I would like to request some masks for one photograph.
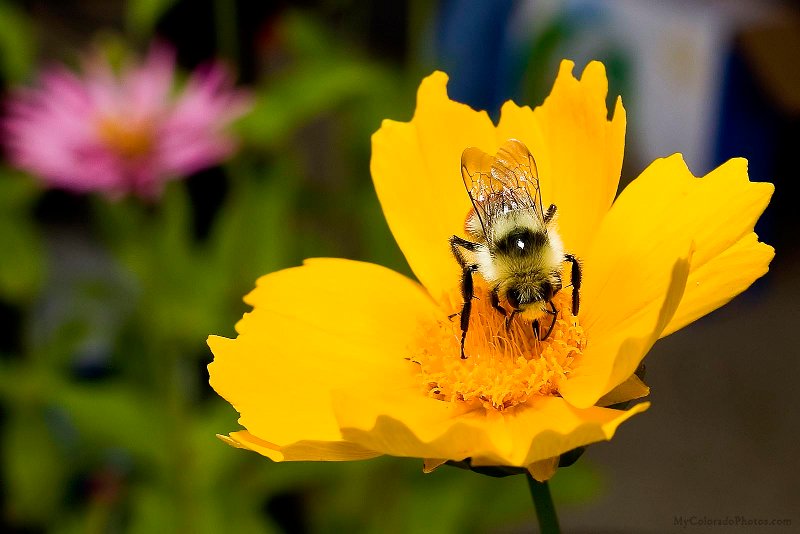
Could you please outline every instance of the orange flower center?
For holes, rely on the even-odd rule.
[[[97,126],[100,137],[110,148],[126,159],[132,159],[148,154],[153,146],[153,135],[152,128],[149,122],[143,121],[128,124],[121,120],[111,117],[105,117],[98,121]]]
[[[569,289],[562,290],[552,299],[557,312],[552,330],[547,338],[540,341],[536,339],[531,321],[517,315],[506,329],[505,317],[491,306],[489,293],[485,284],[476,279],[475,294],[465,346],[466,360],[460,357],[461,328],[458,317],[432,325],[423,331],[412,350],[413,355],[410,359],[419,365],[423,387],[428,395],[444,401],[456,401],[504,410],[526,402],[530,397],[538,395],[557,395],[559,385],[568,375],[579,359],[587,341],[577,318],[570,312],[571,294]],[[541,319],[541,337],[545,335],[552,320],[546,316]],[[458,298],[452,298],[453,310],[460,310],[462,304]]]

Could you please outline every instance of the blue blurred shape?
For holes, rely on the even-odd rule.
[[[486,109],[493,115],[510,95],[512,90],[507,76],[510,44],[508,28],[515,4],[510,0],[446,0],[441,3],[435,31],[437,58],[437,67],[450,74],[449,93],[454,100],[466,103],[477,109]]]

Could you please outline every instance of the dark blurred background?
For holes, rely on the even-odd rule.
[[[535,518],[523,478],[493,479],[446,467],[423,476],[420,460],[388,458],[349,464],[280,464],[225,446],[213,436],[236,429],[236,413],[208,387],[205,367],[212,357],[203,340],[210,333],[234,336],[233,325],[246,309],[241,300],[259,275],[318,255],[370,260],[411,275],[384,222],[369,177],[370,136],[385,118],[410,120],[419,79],[438,68],[450,74],[450,96],[496,116],[503,100],[538,106],[549,91],[561,58],[575,59],[577,75],[591,58],[604,61],[610,80],[610,102],[620,93],[629,114],[623,185],[639,174],[652,159],[681,151],[693,172],[700,176],[734,155],[748,157],[751,181],[773,181],[777,192],[756,230],[778,252],[768,274],[730,304],[656,344],[646,361],[653,408],[621,427],[612,442],[592,446],[575,466],[559,471],[552,484],[562,525],[567,532],[666,532],[680,530],[675,518],[791,519],[793,526],[760,529],[789,532],[800,528],[800,464],[794,451],[800,441],[800,352],[792,335],[800,296],[797,152],[800,147],[800,10],[790,2],[711,1],[459,0],[258,2],[213,0],[63,1],[4,1],[0,1],[0,65],[5,89],[33,81],[40,66],[60,61],[74,66],[87,49],[144,52],[154,36],[173,44],[186,72],[216,56],[226,60],[255,95],[254,110],[236,126],[243,145],[235,159],[174,185],[160,206],[140,206],[36,187],[35,180],[5,166],[0,176],[0,455],[0,530],[11,532],[502,532],[527,532]]]

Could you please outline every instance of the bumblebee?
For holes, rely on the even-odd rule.
[[[557,207],[553,204],[543,210],[536,162],[528,149],[520,140],[510,139],[503,144],[494,157],[474,147],[464,150],[461,160],[461,174],[473,207],[465,220],[465,232],[469,239],[453,235],[449,240],[452,253],[462,270],[461,291],[464,303],[460,314],[461,338],[461,358],[465,360],[464,346],[468,329],[474,291],[473,274],[478,273],[489,285],[492,308],[504,316],[507,330],[517,316],[531,321],[535,338],[540,341],[547,339],[552,331],[557,313],[552,299],[562,288],[562,271],[565,263],[571,263],[572,313],[577,315],[579,308],[579,292],[581,284],[581,268],[577,257],[565,251],[557,229]],[[542,324],[549,319],[550,326],[543,332]]]

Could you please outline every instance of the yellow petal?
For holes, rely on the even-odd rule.
[[[287,446],[281,447],[260,439],[245,431],[232,432],[229,436],[217,435],[221,440],[234,447],[254,451],[277,462],[284,461],[342,461],[370,459],[381,455],[378,453],[364,449],[352,443],[340,442],[300,441]]]
[[[304,266],[274,273],[261,278],[256,289],[245,299],[255,307],[236,325],[240,335],[234,340],[218,337],[208,338],[215,358],[209,369],[212,387],[241,413],[240,423],[258,438],[282,448],[301,442],[331,442],[335,448],[342,437],[331,406],[331,390],[373,380],[380,376],[390,376],[396,381],[416,379],[412,373],[412,364],[406,361],[406,344],[418,328],[419,321],[439,320],[442,313],[419,285],[392,271],[372,264],[342,260],[321,259],[308,261]]]
[[[475,450],[487,451],[509,447],[508,436],[501,432],[489,432],[485,427],[486,421],[498,417],[497,412],[471,411],[461,403],[448,403],[425,396],[421,386],[394,387],[389,383],[373,384],[371,390],[339,390],[334,393],[334,407],[343,435],[346,439],[369,449],[396,456],[461,460],[472,455]]]
[[[534,479],[540,482],[545,482],[554,476],[557,470],[560,457],[554,457],[534,462],[527,467],[528,471]]]
[[[603,407],[609,406],[626,402],[632,400],[641,398],[649,395],[650,389],[639,377],[633,374],[626,380],[604,395],[596,404]]]
[[[767,273],[768,267],[775,253],[772,247],[758,241],[758,236],[754,233],[750,233],[703,265],[691,270],[683,298],[672,320],[662,333],[662,337],[668,335],[729,302],[732,298],[746,289],[758,278]]]
[[[564,60],[551,93],[542,105],[533,110],[526,106],[520,107],[509,101],[503,107],[498,129],[498,139],[517,138],[527,145],[536,160],[544,206],[555,203],[558,209],[560,234],[568,250],[580,257],[584,256],[602,219],[613,202],[618,186],[622,162],[626,124],[626,113],[619,98],[610,121],[606,104],[608,86],[604,66],[598,62],[589,63],[578,81],[572,74],[574,63]]]
[[[593,406],[583,409],[576,408],[560,397],[541,397],[533,402],[525,409],[519,411],[514,418],[510,420],[512,434],[524,444],[531,443],[524,456],[513,458],[516,465],[527,467],[535,462],[558,456],[573,449],[596,442],[610,440],[620,425],[631,417],[648,409],[650,404],[646,402],[637,404],[625,411]],[[473,465],[481,465],[482,458],[473,458]]]
[[[474,466],[500,465],[524,467],[590,443],[610,439],[618,425],[633,415],[647,409],[648,403],[638,404],[626,412],[593,406],[586,409],[577,409],[558,397],[536,397],[527,404],[505,412],[489,409],[467,409],[459,403],[448,403],[421,396],[418,389],[384,388],[381,392],[376,389],[370,396],[373,402],[363,402],[363,394],[341,391],[335,397],[335,409],[344,438],[367,449],[398,456],[461,460],[470,457]]]
[[[406,123],[386,120],[372,138],[371,172],[377,193],[390,229],[416,276],[436,300],[457,286],[460,270],[451,253],[447,242],[450,236],[464,233],[464,222],[471,205],[460,174],[460,157],[465,148],[475,146],[491,154],[497,149],[494,126],[486,113],[473,110],[466,105],[450,101],[446,91],[447,75],[437,72],[423,80],[418,92],[416,111],[412,120]]]
[[[602,247],[615,247],[618,243],[635,242],[650,250],[659,250],[674,242],[683,242],[689,239],[695,243],[695,251],[684,297],[678,309],[662,335],[670,333],[727,302],[765,272],[773,254],[771,247],[758,243],[752,232],[755,223],[767,205],[774,189],[773,184],[748,182],[746,160],[739,158],[729,161],[702,178],[693,177],[680,154],[656,160],[620,194],[603,226],[609,229],[595,252],[602,254]],[[641,268],[633,260],[627,269],[620,264],[621,273]],[[590,273],[591,265],[587,256],[587,283]],[[626,305],[617,306],[621,310],[636,308]],[[594,313],[606,313],[602,308],[596,307]],[[637,292],[631,292],[626,296],[637,297]],[[587,308],[591,297],[586,294]]]
[[[584,262],[585,283],[581,293],[583,304],[580,317],[590,342],[580,365],[560,390],[563,396],[580,407],[587,406],[631,375],[656,338],[673,325],[679,325],[727,301],[765,271],[772,250],[758,245],[748,236],[772,193],[772,184],[751,183],[747,179],[744,160],[732,160],[704,178],[694,178],[679,154],[654,162],[623,191],[604,220]],[[671,284],[667,284],[669,271],[689,240],[695,245],[687,273],[679,264]],[[719,273],[737,264],[743,268],[740,273]],[[685,298],[682,276],[686,276]],[[708,279],[719,274],[718,280]]]
[[[660,248],[654,248],[651,241],[637,239],[632,230],[627,240],[625,220],[629,220],[625,212],[612,210],[601,228],[586,262],[587,272],[582,296],[585,300],[585,306],[581,311],[581,322],[586,332],[587,346],[573,371],[559,387],[559,391],[564,398],[576,407],[585,408],[596,404],[600,398],[633,374],[641,361],[673,316],[683,294],[691,262],[692,246],[680,241],[662,243]]]
[[[746,159],[737,158],[730,160],[702,178],[695,178],[682,162],[660,172],[647,173],[648,180],[641,182],[631,194],[646,195],[658,190],[660,195],[667,195],[680,205],[679,221],[671,222],[673,234],[681,233],[692,235],[696,245],[696,251],[683,300],[662,336],[668,335],[723,305],[750,286],[755,280],[765,274],[774,255],[774,248],[759,242],[752,229],[768,204],[775,187],[768,183],[753,183],[748,180]]]

